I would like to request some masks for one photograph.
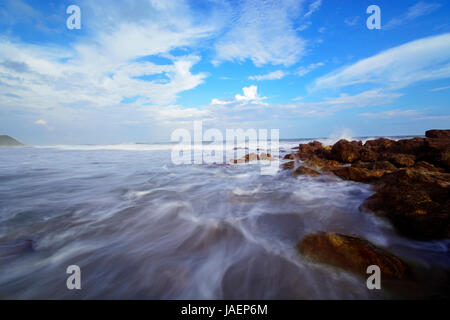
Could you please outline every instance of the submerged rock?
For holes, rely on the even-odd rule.
[[[363,276],[367,276],[367,267],[374,265],[380,266],[381,276],[391,279],[404,279],[410,277],[410,271],[407,264],[397,257],[363,239],[354,236],[331,233],[318,233],[308,235],[301,241],[297,245],[299,252],[315,261],[331,265],[359,274]]]
[[[419,239],[435,239],[450,238],[450,174],[428,171],[422,171],[411,169],[402,169],[385,175],[375,183],[376,193],[365,201],[362,208],[378,215],[387,217],[399,231],[411,237]]]
[[[25,240],[17,241],[16,242],[4,245],[0,245],[0,259],[3,258],[10,258],[14,257],[30,252],[34,251],[34,241],[29,239]]]

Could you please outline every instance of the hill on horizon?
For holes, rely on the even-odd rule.
[[[23,146],[23,144],[15,139],[7,135],[0,135],[0,147],[4,147],[19,146]]]

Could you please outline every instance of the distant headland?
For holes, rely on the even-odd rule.
[[[0,147],[6,147],[19,146],[23,146],[23,144],[15,139],[7,135],[0,135]]]

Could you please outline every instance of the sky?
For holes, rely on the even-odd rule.
[[[450,129],[450,2],[442,0],[367,0],[353,1],[329,0],[119,0],[61,0],[57,1],[25,0],[0,0],[0,134],[7,134],[27,144],[107,144],[133,142],[170,142],[171,133],[178,128],[192,129],[194,121],[203,121],[204,128],[231,129],[280,129],[280,138],[302,138],[352,136],[422,135],[427,129]],[[70,5],[78,5],[81,13],[81,29],[68,29],[66,22],[71,15],[65,12]],[[380,6],[381,29],[368,29],[366,22],[371,15],[366,12],[370,5]]]

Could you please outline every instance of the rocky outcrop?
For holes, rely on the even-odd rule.
[[[424,170],[420,171],[415,169],[402,169],[386,175],[375,183],[376,192],[373,196],[366,200],[362,207],[363,209],[388,218],[398,230],[408,236],[420,239],[433,239],[450,238],[450,174],[435,172]]]
[[[0,147],[7,147],[18,146],[22,146],[24,145],[20,142],[9,136],[5,135],[0,135]]]
[[[282,165],[285,170],[295,170],[294,175],[304,175],[317,176],[321,173],[332,174],[343,179],[365,183],[372,183],[375,187],[376,193],[363,204],[363,209],[388,218],[403,234],[419,239],[435,239],[450,238],[450,216],[449,189],[450,159],[450,130],[432,130],[426,132],[426,138],[418,138],[396,141],[383,138],[367,141],[363,146],[362,142],[341,140],[331,147],[327,147],[318,142],[301,145],[297,148],[297,152],[284,157],[295,161]],[[296,160],[301,161],[302,166],[297,168],[295,164]]]
[[[372,265],[376,265],[380,267],[382,277],[390,279],[405,279],[410,277],[410,270],[407,264],[389,252],[372,244],[366,240],[354,236],[332,233],[319,233],[308,235],[298,243],[297,247],[300,253],[317,262],[331,265],[359,274],[363,276],[367,276],[367,268]]]

